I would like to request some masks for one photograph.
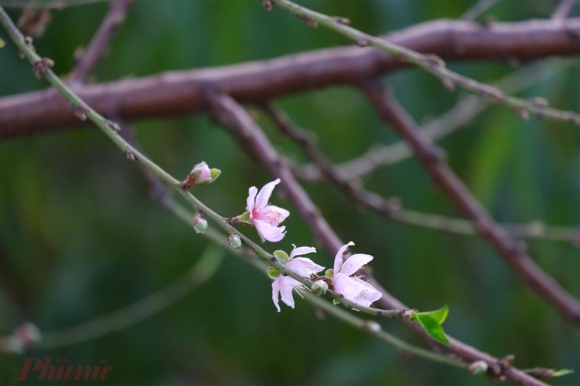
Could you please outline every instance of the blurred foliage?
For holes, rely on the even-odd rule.
[[[32,321],[46,332],[83,322],[128,305],[167,285],[198,260],[207,243],[152,201],[140,172],[100,133],[93,128],[0,142],[0,330],[7,334],[23,321]],[[330,318],[318,320],[310,306],[299,301],[295,310],[284,308],[279,315],[271,302],[270,286],[261,273],[235,259],[226,259],[215,277],[169,309],[129,329],[93,341],[51,351],[33,350],[29,356],[69,358],[72,364],[95,364],[102,358],[114,365],[109,384],[142,385],[220,384],[241,385],[489,385],[489,379],[398,354],[391,348]],[[558,385],[580,385],[580,334],[528,289],[488,245],[479,239],[391,223],[368,211],[360,211],[328,183],[304,185],[343,241],[356,241],[355,251],[372,254],[375,277],[406,304],[428,311],[447,303],[452,311],[444,327],[448,333],[496,356],[515,354],[517,367],[575,368],[577,373],[553,381]],[[321,28],[313,29],[278,8],[267,14],[256,1],[194,0],[138,0],[111,45],[109,56],[93,72],[98,82],[175,70],[207,67],[275,57],[313,49],[349,44],[342,37]],[[565,123],[521,120],[497,105],[442,142],[452,166],[496,219],[512,223],[540,219],[549,224],[574,226],[580,224],[580,130]],[[272,179],[225,130],[201,115],[175,118],[134,122],[137,140],[158,163],[176,176],[185,176],[193,164],[203,160],[224,171],[217,183],[196,189],[196,195],[224,216],[243,212],[248,186],[260,186]],[[279,102],[299,124],[317,134],[321,148],[336,162],[353,158],[375,143],[396,141],[398,137],[379,123],[376,114],[356,89],[338,87],[281,98]],[[354,26],[376,35],[434,18],[457,18],[475,1],[457,0],[318,0],[310,6],[327,14],[349,16]],[[72,52],[89,41],[106,11],[105,3],[56,10],[44,36],[34,40],[38,52],[55,60],[57,73],[67,74],[74,64]],[[365,185],[383,195],[401,197],[407,207],[433,213],[459,215],[447,198],[432,186],[417,160],[408,160],[365,177]],[[449,109],[461,94],[447,92],[433,76],[409,68],[384,79],[419,122]],[[580,251],[567,243],[529,242],[532,257],[574,295],[580,295]],[[580,73],[578,65],[528,89],[522,97],[544,96],[559,108],[580,111]],[[2,31],[6,46],[0,52],[0,95],[10,95],[47,87],[35,78]],[[487,13],[502,21],[547,17],[558,2],[554,0],[520,2],[501,1]],[[291,249],[290,244],[314,245],[313,236],[291,204],[280,195],[272,201],[293,211],[286,224],[290,235],[275,248]],[[484,82],[516,70],[502,63],[461,63],[451,67]],[[0,384],[13,384],[23,362],[20,356],[4,356],[0,358]],[[265,119],[260,119],[275,145],[286,154],[304,160],[295,146],[275,132]],[[395,321],[382,321],[382,326],[412,343],[425,344],[417,336]],[[331,267],[332,259],[322,250],[316,262]]]

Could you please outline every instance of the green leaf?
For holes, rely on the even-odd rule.
[[[418,313],[413,316],[413,318],[416,322],[420,324],[430,337],[431,337],[435,340],[444,344],[449,345],[450,343],[446,336],[444,331],[440,324],[434,319],[428,315]]]
[[[554,377],[559,377],[563,376],[568,375],[574,372],[573,370],[569,369],[561,369],[553,372],[551,375],[552,379]]]
[[[417,314],[422,315],[428,316],[435,320],[439,325],[442,325],[446,319],[449,313],[449,309],[447,305],[446,305],[440,309],[434,311],[424,312],[417,313]]]
[[[4,47],[5,46],[5,42],[4,40],[0,38],[0,48]]]

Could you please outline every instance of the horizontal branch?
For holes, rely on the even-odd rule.
[[[364,78],[385,74],[406,65],[399,59],[373,48],[348,47],[319,50],[267,60],[199,70],[169,72],[138,79],[129,79],[94,85],[74,85],[73,90],[99,113],[104,114],[114,111],[125,120],[149,117],[173,116],[202,110],[204,89],[209,84],[241,102],[262,102],[279,96],[331,86],[356,83]],[[580,17],[564,21],[535,20],[511,23],[496,23],[482,24],[466,21],[441,20],[423,23],[385,36],[390,42],[418,52],[434,54],[446,60],[525,60],[543,58],[555,55],[575,55],[580,53]],[[87,125],[75,117],[69,103],[53,88],[0,99],[0,139],[62,130],[68,127]]]
[[[528,100],[512,96],[496,88],[448,69],[445,62],[438,56],[431,54],[423,54],[417,51],[402,46],[382,38],[373,36],[348,26],[339,18],[328,16],[299,5],[289,0],[272,0],[272,2],[296,16],[305,20],[311,25],[315,26],[319,24],[342,35],[363,46],[372,46],[398,58],[403,62],[407,62],[419,67],[440,79],[447,88],[453,89],[457,86],[472,93],[488,97],[497,104],[503,105],[513,110],[516,115],[526,119],[533,113],[533,117],[557,120],[580,126],[580,114],[572,111],[566,111],[548,107],[546,101]],[[580,35],[575,37],[580,40]]]

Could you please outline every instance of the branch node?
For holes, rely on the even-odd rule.
[[[52,59],[48,58],[42,58],[34,63],[32,68],[33,72],[37,79],[40,79],[50,68],[54,66],[54,62]]]
[[[267,11],[271,11],[273,7],[273,5],[272,0],[261,0],[262,7]]]
[[[342,17],[338,16],[340,17],[334,17],[334,20],[339,24],[345,25],[349,25],[351,22],[350,18]]]

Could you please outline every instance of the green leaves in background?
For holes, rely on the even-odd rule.
[[[449,345],[450,343],[442,327],[443,322],[445,321],[449,313],[449,309],[446,304],[444,307],[438,310],[427,312],[418,312],[414,314],[412,318],[415,322],[419,323],[428,334],[432,338],[444,344]]]

